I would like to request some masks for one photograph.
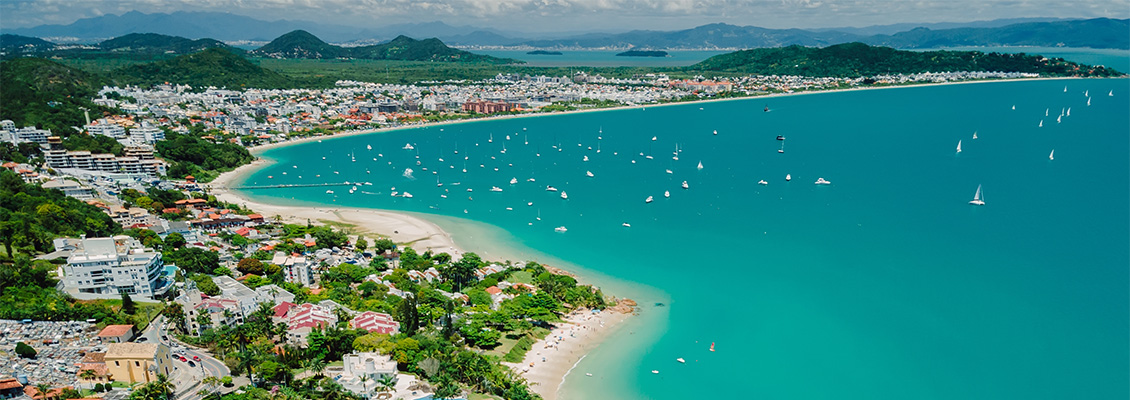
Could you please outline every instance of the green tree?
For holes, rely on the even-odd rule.
[[[136,305],[128,293],[122,292],[121,297],[122,304],[121,311],[128,315],[132,315],[136,313]]]
[[[356,242],[355,247],[358,250],[364,252],[368,247],[368,242],[364,237],[359,235]]]
[[[417,307],[415,296],[411,295],[407,295],[400,303],[397,310],[397,320],[399,320],[401,324],[401,331],[408,336],[414,335],[419,326],[419,314]]]
[[[177,232],[173,232],[168,234],[164,240],[164,243],[171,248],[176,249],[183,247],[187,243],[183,235]]]
[[[24,358],[31,359],[36,357],[37,351],[30,346],[23,342],[18,342],[15,347],[15,351],[18,356]]]

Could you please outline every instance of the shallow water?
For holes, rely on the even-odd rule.
[[[1126,398],[1128,383],[1128,277],[1130,230],[1129,79],[1096,79],[985,83],[829,93],[467,123],[339,138],[270,150],[263,155],[280,161],[246,178],[247,184],[371,181],[350,195],[348,188],[247,189],[256,201],[335,204],[436,214],[440,225],[451,230],[463,218],[484,222],[452,235],[468,250],[467,239],[511,249],[491,252],[538,256],[549,254],[642,303],[641,315],[580,364],[565,385],[566,398],[698,398],[703,389],[723,397],[903,399],[1002,398]],[[978,185],[983,185],[987,206],[967,205]],[[545,189],[547,184],[568,192],[568,201]],[[392,190],[412,192],[413,198],[390,197]],[[833,184],[813,185],[820,176]],[[1055,119],[1070,106],[1071,116]]]

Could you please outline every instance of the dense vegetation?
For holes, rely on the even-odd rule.
[[[0,119],[10,119],[19,127],[32,125],[51,130],[56,134],[64,136],[75,132],[71,127],[85,125],[82,108],[90,109],[93,116],[108,109],[93,104],[90,100],[105,81],[101,76],[74,69],[50,60],[35,58],[18,58],[0,62]]]
[[[15,251],[31,254],[45,253],[53,250],[51,242],[54,238],[64,236],[76,237],[83,234],[91,236],[107,236],[121,232],[120,226],[98,208],[73,198],[65,196],[61,191],[26,183],[14,172],[4,169],[0,173],[0,241],[3,241],[5,254],[11,255]]]
[[[246,148],[233,143],[213,143],[193,136],[172,132],[166,132],[166,140],[156,143],[156,149],[160,156],[172,164],[167,172],[168,176],[182,178],[189,175],[193,175],[205,181],[212,179],[217,171],[226,171],[247,163],[251,162],[254,158]]]
[[[106,40],[98,44],[100,48],[107,51],[130,52],[155,52],[159,53],[170,52],[182,54],[195,52],[210,48],[223,48],[233,51],[231,47],[217,40],[205,38],[194,40],[176,36],[163,35],[154,33],[133,33],[126,35]]]
[[[0,51],[18,53],[41,51],[51,49],[55,47],[54,43],[39,38],[10,34],[0,34]]]
[[[1120,73],[1101,67],[1090,67],[1058,59],[1048,59],[1037,55],[986,53],[971,51],[932,51],[924,52],[896,50],[888,47],[877,47],[859,43],[849,43],[820,48],[795,46],[746,50],[714,56],[688,68],[696,70],[765,75],[792,75],[822,77],[849,77],[872,76],[882,74],[909,74],[927,72],[950,72],[965,71],[1037,73],[1053,76],[1112,76]]]
[[[122,85],[140,85],[147,86],[169,82],[173,82],[195,86],[207,86],[226,87],[231,89],[252,88],[271,88],[294,87],[296,83],[272,71],[261,68],[229,50],[221,48],[210,48],[197,53],[179,56],[171,59],[129,66],[112,71],[110,75],[115,83]]]
[[[427,61],[454,62],[477,62],[503,64],[512,63],[520,63],[520,61],[475,54],[449,47],[436,38],[417,40],[401,35],[389,42],[375,45],[352,47],[344,47],[328,44],[312,34],[302,30],[296,30],[283,35],[251,53],[266,57],[277,58],[329,59],[342,58],[350,58],[380,60]]]

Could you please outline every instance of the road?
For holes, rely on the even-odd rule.
[[[183,344],[168,337],[165,325],[164,316],[158,316],[139,337],[145,337],[147,342],[164,344],[170,347],[173,354],[183,355],[192,363],[180,361],[175,355],[173,363],[176,369],[169,378],[175,386],[177,399],[184,400],[196,400],[202,398],[197,392],[206,387],[200,382],[204,377],[209,376],[223,377],[232,375],[230,369],[219,360],[214,358],[208,352]],[[195,357],[199,357],[200,361],[192,361]]]

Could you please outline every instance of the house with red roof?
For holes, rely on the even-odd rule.
[[[375,332],[385,334],[393,334],[399,331],[400,324],[394,320],[392,316],[388,314],[379,313],[371,311],[366,311],[353,318],[350,322],[350,326],[355,329],[363,329],[370,332]]]
[[[122,343],[130,341],[134,336],[134,325],[108,325],[98,335],[99,339],[104,343]]]

